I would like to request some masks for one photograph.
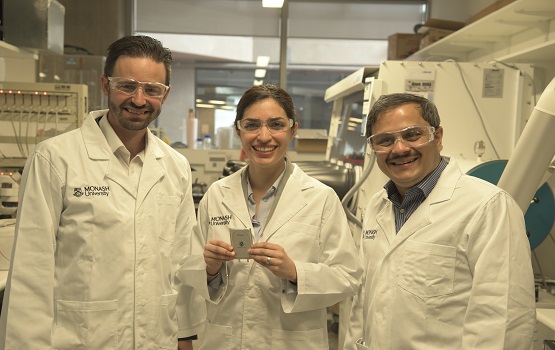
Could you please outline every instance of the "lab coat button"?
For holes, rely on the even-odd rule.
[[[286,292],[286,290],[284,289],[282,289],[282,293],[285,294]]]

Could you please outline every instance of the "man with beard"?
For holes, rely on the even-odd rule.
[[[127,36],[109,45],[103,76],[99,79],[109,102],[109,110],[91,112],[84,121],[82,127],[38,144],[27,160],[22,180],[13,252],[0,323],[0,349],[177,349],[191,349],[197,326],[203,323],[203,303],[198,303],[192,290],[178,283],[174,278],[177,262],[189,249],[190,236],[196,221],[192,193],[190,165],[185,158],[151,133],[147,127],[159,115],[170,90],[171,52],[155,39],[145,36]]]
[[[375,154],[379,169],[391,179],[369,202],[365,212],[360,247],[360,256],[364,271],[362,288],[354,302],[345,348],[349,350],[360,349],[388,350],[409,349],[531,349],[535,317],[534,285],[530,247],[527,239],[522,211],[508,193],[483,180],[463,174],[454,159],[440,155],[444,133],[436,106],[425,98],[410,94],[392,94],[379,97],[370,111],[367,124],[368,145]]]

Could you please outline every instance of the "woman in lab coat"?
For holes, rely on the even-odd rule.
[[[207,299],[208,315],[201,341],[200,349],[288,349],[317,350],[328,349],[326,308],[354,294],[359,285],[361,271],[354,243],[340,201],[332,189],[307,175],[285,157],[286,150],[298,127],[291,97],[280,87],[273,85],[251,87],[242,97],[237,107],[236,130],[250,162],[245,168],[213,184],[200,202],[198,217],[199,224],[192,255],[184,258],[177,276],[185,283],[192,285]],[[230,244],[230,231],[247,228],[254,243],[247,252],[247,259],[238,259],[241,249]],[[248,248],[250,244],[248,240],[243,240]]]

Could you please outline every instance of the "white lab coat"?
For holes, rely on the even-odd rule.
[[[130,183],[127,172],[115,157],[95,120],[108,111],[95,111],[88,115],[82,127],[40,143],[29,156],[23,174],[13,252],[0,324],[0,349],[104,349],[177,349],[177,337],[196,334],[195,326],[202,325],[203,310],[195,303],[196,310],[189,309],[193,295],[188,287],[178,296],[173,276],[184,251],[188,251],[195,216],[189,164],[185,158],[148,132],[148,145],[137,192]]]
[[[307,175],[296,165],[287,162],[288,170],[292,171],[273,214],[265,227],[262,240],[280,245],[294,262],[297,270],[297,291],[291,290],[291,285],[252,260],[236,260],[224,263],[221,269],[222,283],[217,290],[207,288],[206,266],[202,256],[203,246],[210,238],[230,242],[229,228],[252,228],[240,175],[246,171],[246,167],[235,173],[214,183],[201,200],[198,213],[199,227],[198,241],[192,245],[196,255],[184,258],[177,276],[193,286],[209,301],[207,305],[208,317],[200,349],[252,350],[319,350],[328,349],[327,328],[327,307],[353,295],[358,288],[362,271],[349,227],[339,199],[332,189]]]
[[[393,208],[384,189],[369,202],[365,215],[359,256],[365,269],[361,294],[355,298],[345,349],[373,349],[377,350],[420,349],[426,350],[487,349],[527,350],[531,348],[535,316],[534,284],[529,245],[526,235],[522,211],[506,192],[480,179],[462,174],[455,160],[447,159],[449,163],[432,192],[396,234]],[[354,344],[359,337],[366,343],[366,347]]]

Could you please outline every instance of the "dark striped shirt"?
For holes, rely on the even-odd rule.
[[[401,196],[392,180],[388,181],[384,187],[388,195],[388,199],[392,202],[394,210],[396,233],[398,233],[400,229],[409,218],[431,192],[437,183],[441,174],[447,165],[447,161],[442,157],[439,165],[419,183],[412,187],[407,191],[403,200],[401,200]]]

